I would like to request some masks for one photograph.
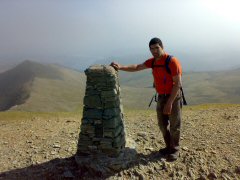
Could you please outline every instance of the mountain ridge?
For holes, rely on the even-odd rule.
[[[1,83],[0,90],[0,110],[7,110],[11,108],[16,109],[20,109],[26,105],[27,102],[28,108],[32,109],[31,106],[37,106],[37,103],[41,103],[41,98],[46,100],[45,97],[49,97],[48,93],[49,94],[56,84],[62,84],[66,83],[72,79],[79,76],[84,76],[79,72],[74,72],[76,71],[66,69],[66,68],[50,64],[49,65],[43,64],[28,60],[26,60],[19,64],[13,68],[5,72],[0,74],[0,85]],[[33,102],[28,104],[30,100],[39,95],[38,102]],[[54,91],[51,96],[56,96]],[[58,99],[53,98],[53,103]],[[39,107],[36,109],[44,109]],[[59,88],[56,85],[55,89]],[[46,92],[46,89],[48,89],[49,92]],[[40,94],[36,94],[37,91]],[[45,87],[46,83],[48,85]],[[35,87],[39,87],[36,89]],[[26,110],[26,108],[22,108]],[[42,93],[45,92],[45,94]],[[48,99],[51,100],[51,98]]]
[[[27,60],[19,64],[14,68],[0,74],[0,110],[43,111],[72,111],[83,107],[83,98],[85,93],[86,79],[85,74],[78,71],[57,65],[51,64],[42,64],[28,60]],[[183,73],[183,87],[188,104],[192,105],[210,103],[240,103],[240,86],[238,82],[240,81],[240,68],[235,68],[237,69],[227,71],[207,72],[189,72]],[[125,108],[136,109],[147,109],[150,100],[155,93],[154,87],[152,89],[153,80],[151,70],[147,70],[133,73],[119,71],[120,84],[122,91],[121,95],[123,104]],[[153,104],[151,108],[155,108]]]

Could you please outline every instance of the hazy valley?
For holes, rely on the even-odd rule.
[[[57,65],[49,64],[51,65],[37,63],[32,61],[24,61],[24,62],[11,69],[1,73],[0,76],[0,110],[6,110],[41,111],[73,111],[82,107],[82,100],[84,96],[86,79],[84,72],[81,72]],[[192,105],[207,103],[240,103],[240,74],[240,69],[234,69],[234,70],[211,72],[187,72],[183,74],[183,86],[186,98],[189,104]],[[119,72],[123,103],[125,108],[134,109],[147,109],[150,101],[155,92],[152,86],[153,78],[152,80],[151,69],[134,73]]]

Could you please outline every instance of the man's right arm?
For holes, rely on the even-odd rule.
[[[139,64],[127,65],[125,66],[114,62],[113,61],[110,65],[114,67],[115,69],[124,71],[133,72],[142,70],[147,69],[146,65],[143,63],[144,64]]]

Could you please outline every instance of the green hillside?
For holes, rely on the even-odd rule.
[[[19,105],[22,104],[29,98],[33,81],[35,77],[45,78],[52,79],[57,79],[60,77],[61,73],[57,70],[44,65],[29,61],[25,61],[12,69],[0,74],[0,110],[6,110],[15,105]]]
[[[236,69],[234,70],[223,71],[213,72],[190,72],[184,73],[182,78],[183,82],[183,86],[185,95],[189,104],[217,103],[240,103],[240,69]],[[143,71],[134,73],[124,72],[120,72],[120,81],[122,86],[135,87],[141,89],[141,94],[144,95],[148,90],[152,85],[153,80],[152,75],[150,70],[145,70]]]
[[[136,87],[122,86],[121,88],[122,90],[121,95],[123,104],[125,108],[130,109],[147,109],[150,101],[152,97],[155,93],[154,89],[152,88],[140,88]],[[152,108],[156,108],[153,106],[152,104]]]
[[[55,65],[45,65],[30,61],[25,61],[14,68],[10,70],[0,74],[0,110],[42,111],[46,112],[59,111],[73,111],[77,109],[82,109],[83,98],[85,93],[86,78],[85,74],[74,70]],[[236,70],[216,72],[189,72],[183,74],[183,85],[187,101],[190,105],[208,103],[240,103],[240,69],[236,69]],[[152,87],[153,80],[151,70],[147,70],[135,73],[119,72],[122,101],[125,109],[147,109],[150,101],[155,92],[155,91]],[[153,104],[152,109],[156,107]]]
[[[45,65],[30,61],[25,61],[16,67],[4,73],[0,74],[0,80],[1,87],[5,87],[6,90],[0,92],[0,98],[5,98],[6,100],[2,102],[2,106],[9,104],[5,108],[0,110],[5,110],[36,111],[50,112],[55,111],[73,111],[77,109],[81,109],[83,104],[83,98],[85,93],[86,79],[85,74],[74,70],[55,65]],[[125,109],[146,109],[152,96],[154,93],[154,89],[152,88],[140,86],[129,86],[127,83],[121,82],[121,86],[122,92],[121,91],[122,101]],[[141,76],[137,77],[140,83],[142,80]],[[3,92],[12,92],[7,94]]]
[[[77,108],[82,105],[82,100],[85,89],[85,74],[65,68],[55,65],[43,65],[35,62],[29,61],[25,61],[16,67],[4,73],[0,74],[0,79],[1,89],[0,87],[1,110],[6,110],[10,108],[13,110],[34,111],[71,111]]]
[[[235,69],[237,70],[222,71],[216,72],[186,73],[184,76],[184,86],[186,90],[186,93],[191,104],[208,103],[240,103],[240,69]]]
[[[135,72],[129,72],[119,71],[120,83],[124,86],[135,87],[139,88],[148,87],[152,87],[153,83],[153,79],[151,70],[150,69],[146,69],[146,70]]]

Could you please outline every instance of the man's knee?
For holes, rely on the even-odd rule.
[[[170,130],[179,130],[180,132],[181,124],[181,119],[175,118],[177,119],[171,119],[170,126]]]
[[[169,120],[167,119],[163,116],[159,117],[158,115],[158,125],[161,131],[166,131],[169,124]]]
[[[167,127],[159,126],[159,128],[163,135],[167,133]]]

